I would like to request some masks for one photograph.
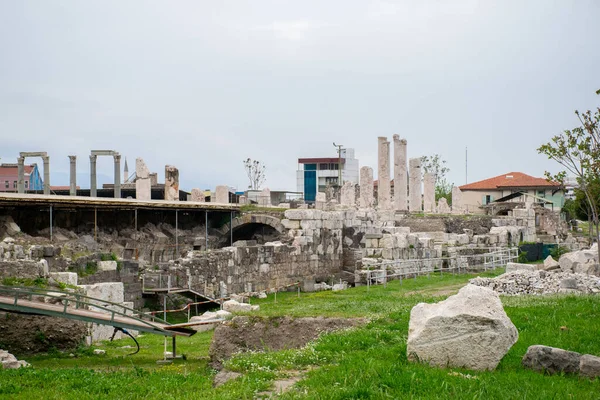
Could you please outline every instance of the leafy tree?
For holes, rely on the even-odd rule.
[[[260,161],[249,158],[243,161],[246,172],[250,183],[248,188],[252,190],[256,190],[260,189],[260,186],[265,182],[266,178],[265,172],[266,168]]]
[[[575,177],[579,186],[579,190],[583,193],[587,206],[588,217],[595,230],[595,239],[598,240],[599,228],[600,200],[594,190],[595,184],[600,178],[600,107],[593,112],[589,110],[582,113],[575,111],[581,125],[570,130],[566,130],[562,133],[553,137],[550,142],[544,144],[537,149],[538,153],[546,155],[549,159],[553,159],[566,169],[554,175],[546,171],[546,177],[557,182],[564,183],[567,173]],[[598,251],[600,257],[600,247]]]
[[[446,165],[447,162],[441,158],[440,154],[435,154],[432,156],[421,156],[421,167],[424,171],[435,175],[435,198],[437,202],[441,198],[445,198],[450,206],[452,199],[451,193],[454,185],[447,182],[446,175],[450,170]]]

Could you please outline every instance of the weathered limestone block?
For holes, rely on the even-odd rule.
[[[270,189],[266,188],[264,188],[261,192],[259,196],[259,205],[264,206],[271,206],[271,193]]]
[[[373,183],[373,169],[369,167],[365,166],[360,168],[360,197],[359,206],[362,208],[372,208],[373,206],[374,195],[373,194],[374,190]]]
[[[136,158],[136,176],[135,180],[136,188],[136,199],[141,200],[151,200],[151,185],[150,172],[142,158]]]
[[[88,285],[79,285],[79,287],[83,289],[84,295],[98,299],[100,300],[96,304],[103,305],[103,301],[108,301],[114,303],[124,303],[124,286],[122,282],[105,282],[103,283],[99,283]]]
[[[215,198],[214,202],[219,203],[228,204],[229,202],[229,190],[228,186],[222,185],[220,185],[216,187],[215,194]]]
[[[232,317],[232,313],[224,310],[220,310],[216,312],[208,311],[203,314],[199,316],[194,316],[190,318],[190,322],[204,322],[216,320],[224,320],[228,319]],[[190,327],[198,332],[202,332],[207,331],[214,329],[219,322],[208,324],[194,325]]]
[[[356,203],[356,193],[355,186],[352,182],[348,181],[343,184],[341,191],[341,205],[346,206],[354,207]]]
[[[113,271],[117,270],[117,263],[118,262],[110,260],[112,261],[98,261],[97,263],[98,271]]]
[[[247,312],[260,310],[258,305],[252,305],[244,303],[240,303],[234,300],[228,300],[223,303],[223,310],[227,311],[231,313],[242,312]]]
[[[452,189],[452,211],[455,213],[461,213],[463,210],[462,197],[462,193],[458,187],[454,186]]]
[[[581,357],[580,353],[565,350],[541,345],[533,345],[528,348],[522,360],[522,365],[526,368],[550,374],[554,374],[559,372],[570,373],[577,373],[579,370]]]
[[[407,191],[408,187],[407,162],[407,143],[406,139],[400,139],[398,135],[393,135],[394,149],[394,209],[401,211],[408,211],[408,206]]]
[[[506,268],[506,272],[512,272],[520,270],[525,271],[535,271],[537,270],[535,266],[535,265],[530,264],[516,263],[512,262],[508,262]]]
[[[493,370],[519,337],[517,330],[505,313],[497,293],[489,289],[469,284],[461,289],[458,294],[436,304],[419,303],[411,311],[407,347],[408,358],[415,361],[420,360],[439,367],[461,367],[477,370]]]
[[[595,356],[587,354],[586,355],[582,355],[580,359],[579,371],[579,375],[591,378],[600,377],[600,357]]]
[[[378,209],[386,210],[391,209],[391,198],[390,175],[390,151],[389,147],[390,143],[386,137],[378,137]]]
[[[449,214],[451,213],[451,209],[447,202],[447,199],[442,197],[438,201],[437,209],[437,213],[442,214]]]
[[[202,189],[195,188],[191,190],[191,199],[189,199],[193,202],[205,202],[205,198],[204,191],[200,190]]]
[[[165,175],[164,198],[167,201],[179,201],[179,172],[176,167],[169,165],[165,165]]]
[[[52,278],[57,282],[59,282],[71,285],[77,285],[78,283],[78,277],[77,273],[73,272],[53,272],[49,274],[51,279]]]
[[[596,275],[596,276],[600,275],[600,265],[596,263],[592,263],[590,262],[583,264],[581,264],[577,262],[573,263],[573,272],[588,275]]]
[[[409,208],[411,212],[422,212],[422,203],[421,176],[421,160],[418,158],[411,158],[409,161],[409,194],[410,198],[409,203]]]
[[[576,263],[580,264],[593,263],[598,261],[595,259],[596,255],[594,252],[587,250],[577,251],[571,252],[564,254],[560,257],[559,262],[560,267],[563,272],[573,272],[575,264]]]
[[[424,208],[424,212],[431,213],[435,212],[435,175],[428,172],[424,173],[423,185],[424,193],[423,198]]]
[[[559,269],[560,269],[560,265],[552,256],[548,256],[544,261],[544,266],[542,269],[545,271],[553,271]]]

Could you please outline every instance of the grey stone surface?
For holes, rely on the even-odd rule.
[[[229,187],[224,185],[220,185],[216,187],[215,192],[215,197],[214,202],[211,198],[211,202],[221,203],[225,204],[229,203]]]
[[[151,199],[151,185],[150,172],[142,158],[136,158],[136,176],[135,180],[136,190],[136,199],[146,201]]]
[[[519,270],[531,271],[535,271],[537,270],[535,266],[535,265],[530,264],[516,263],[512,262],[508,262],[506,268],[506,273],[511,272]]]
[[[411,158],[409,161],[409,207],[410,211],[414,213],[422,211],[422,192],[421,185],[422,187],[421,176],[421,160],[418,158]]]
[[[559,372],[570,373],[576,373],[579,371],[581,354],[574,352],[542,345],[533,345],[528,348],[522,360],[522,365],[526,368],[550,374],[554,374]]]
[[[408,188],[407,159],[407,143],[406,139],[400,139],[398,135],[393,135],[394,151],[394,209],[401,211],[408,211],[408,200],[407,196]]]
[[[360,197],[359,206],[362,208],[372,208],[373,206],[374,195],[373,178],[373,170],[369,167],[365,166],[360,168]]]
[[[553,259],[551,255],[547,255],[549,256],[544,260],[543,266],[543,270],[547,271],[551,271],[555,270],[560,269],[560,265],[557,261]]]
[[[424,173],[423,186],[423,192],[424,190],[423,196],[424,212],[429,213],[435,213],[435,175],[428,172]]]
[[[377,197],[378,201],[377,208],[383,210],[391,209],[391,199],[390,176],[390,143],[386,137],[378,137],[378,186]]]
[[[580,375],[591,378],[600,377],[600,357],[595,356],[587,354],[581,356],[580,360],[579,371]]]
[[[191,190],[191,197],[190,201],[195,202],[205,202],[205,198],[204,191],[200,190],[202,189],[195,188]]]
[[[436,304],[420,303],[411,310],[407,346],[408,359],[415,361],[419,360],[440,367],[461,367],[477,370],[493,370],[518,338],[518,332],[504,311],[497,293],[489,289],[467,284],[458,294]]]
[[[343,206],[347,206],[354,207],[356,203],[356,193],[355,186],[352,182],[348,181],[343,184],[341,189],[340,204]]]
[[[237,379],[238,378],[242,376],[242,374],[240,373],[224,370],[218,372],[213,381],[213,387],[217,387],[221,386],[231,380]]]

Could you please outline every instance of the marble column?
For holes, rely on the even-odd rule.
[[[341,188],[340,203],[341,205],[354,207],[356,203],[356,193],[355,186],[351,181],[346,181]]]
[[[424,173],[423,185],[423,189],[424,193],[423,198],[424,208],[424,212],[429,213],[434,213],[436,208],[435,203],[435,175],[428,172]]]
[[[171,201],[179,201],[179,172],[177,168],[170,165],[165,165],[165,175],[164,196],[164,200]]]
[[[97,189],[96,170],[96,166],[97,156],[95,155],[90,155],[90,197],[97,197]]]
[[[372,208],[374,195],[373,194],[374,189],[373,184],[373,169],[369,167],[365,166],[360,168],[360,197],[359,206],[362,208]]]
[[[229,187],[224,185],[220,185],[216,187],[215,192],[215,202],[217,203],[228,204],[229,202]]]
[[[18,160],[18,173],[17,188],[17,192],[19,193],[23,193],[25,192],[24,179],[24,162],[25,158],[23,157],[18,157],[17,162]]]
[[[391,208],[390,171],[390,154],[389,147],[390,143],[386,137],[378,137],[378,209],[387,210]]]
[[[136,176],[135,180],[136,190],[136,199],[139,200],[145,200],[143,201],[151,200],[151,180],[149,170],[146,165],[142,158],[136,158]]]
[[[194,202],[205,202],[205,198],[204,191],[200,190],[202,189],[194,188],[191,192],[191,201]]]
[[[44,174],[44,184],[43,189],[44,195],[49,195],[50,193],[50,163],[49,156],[45,156],[41,158],[43,159]]]
[[[406,139],[400,139],[398,134],[393,136],[394,146],[394,209],[400,211],[408,211],[407,191],[408,187],[407,160],[407,143]]]
[[[114,198],[121,198],[121,174],[120,170],[121,166],[120,160],[121,162],[121,155],[119,154],[115,154],[113,155],[114,161]]]
[[[416,213],[421,212],[422,210],[421,168],[421,162],[420,158],[411,158],[409,161],[409,208],[411,212]]]
[[[70,161],[70,194],[71,196],[75,196],[77,195],[76,174],[76,160],[77,156],[73,155],[69,155],[71,156],[68,156]]]
[[[463,210],[462,197],[462,193],[458,186],[454,186],[452,189],[452,212],[455,213],[461,213]]]

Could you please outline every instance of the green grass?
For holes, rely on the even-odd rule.
[[[207,355],[212,332],[200,333],[192,337],[178,339],[178,351],[186,355],[186,360],[177,360],[170,366],[159,366],[154,362],[161,357],[164,343],[162,337],[146,335],[139,339],[142,349],[138,355],[126,356],[134,350],[120,348],[134,343],[126,339],[98,346],[108,352],[103,356],[94,356],[88,348],[74,352],[75,357],[50,355],[25,358],[35,368],[18,370],[0,370],[0,397],[21,399],[160,398],[250,399],[270,388],[273,380],[300,372],[304,378],[280,397],[290,399],[357,399],[436,398],[483,399],[599,398],[600,380],[581,379],[574,376],[547,376],[523,369],[520,363],[528,345],[543,344],[600,356],[600,342],[597,338],[600,327],[600,296],[506,297],[502,299],[507,313],[519,330],[519,340],[503,359],[495,372],[477,372],[458,369],[441,369],[408,362],[406,358],[406,342],[410,309],[417,303],[438,301],[457,291],[472,275],[433,274],[429,277],[390,282],[388,286],[362,287],[336,292],[302,293],[298,299],[296,292],[277,293],[277,303],[273,294],[266,299],[251,301],[262,306],[257,316],[328,316],[368,318],[370,322],[361,328],[325,335],[302,349],[263,353],[246,353],[235,356],[227,364],[227,368],[243,373],[242,377],[216,389],[211,384],[214,373],[208,365]]]

